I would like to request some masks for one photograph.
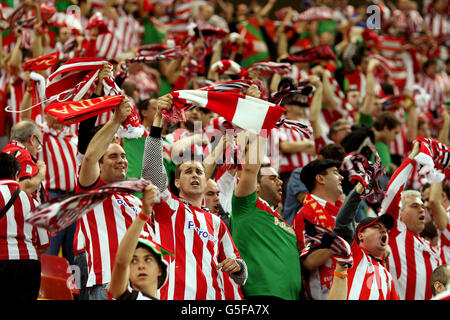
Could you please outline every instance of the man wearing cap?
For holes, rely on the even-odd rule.
[[[303,168],[300,178],[305,185],[308,191],[303,202],[303,206],[296,215],[293,221],[293,226],[297,236],[297,243],[300,251],[306,247],[304,235],[305,225],[305,219],[309,222],[320,226],[332,231],[335,224],[335,218],[342,204],[342,200],[343,192],[341,183],[343,179],[338,170],[340,168],[341,162],[329,159],[319,159],[311,162]],[[321,300],[327,299],[328,293],[331,286],[332,276],[335,266],[328,249],[318,249],[302,257],[303,266],[305,270],[305,293],[308,299]]]
[[[336,216],[336,221],[333,232],[351,244],[353,263],[352,267],[348,268],[346,274],[338,274],[334,273],[334,277],[348,278],[348,287],[347,300],[398,300],[399,298],[396,292],[393,278],[386,268],[384,263],[388,250],[388,230],[392,229],[394,221],[391,215],[384,215],[377,217],[368,217],[360,221],[355,232],[355,218],[360,200],[360,196],[364,190],[363,186],[358,182],[355,187],[350,193]]]

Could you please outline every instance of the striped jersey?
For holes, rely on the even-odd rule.
[[[315,159],[316,157],[303,152],[297,153],[280,153],[280,172],[290,172],[298,168],[302,168],[307,164]],[[304,135],[297,131],[286,127],[280,127],[278,130],[279,133],[280,143],[285,141],[288,142],[299,142],[308,141],[308,139],[304,137]]]
[[[439,111],[445,103],[446,93],[446,88],[448,88],[450,84],[449,78],[446,73],[441,73],[432,78],[424,73],[417,74],[416,80],[417,84],[422,88],[430,95],[430,99],[427,106],[427,110],[420,110],[424,113],[431,111]]]
[[[297,237],[297,245],[301,253],[301,259],[304,260],[310,254],[317,249],[319,249],[313,241],[308,241],[305,231],[305,219],[314,224],[319,225],[327,229],[331,232],[334,228],[336,215],[342,205],[342,201],[338,200],[334,205],[314,195],[307,193],[301,208],[295,216],[292,223],[294,229]],[[326,300],[333,281],[333,273],[336,261],[331,258],[317,268],[311,271],[305,271],[304,278],[304,288],[307,299],[314,300]]]
[[[234,244],[228,229],[224,223],[219,217],[194,206],[175,196],[167,188],[160,196],[167,200],[153,206],[154,223],[151,235],[154,240],[176,255],[171,258],[168,270],[168,282],[159,290],[160,300],[208,300],[241,299],[240,292],[233,280],[224,275],[222,271],[217,270],[217,265],[226,258],[241,259],[238,251]]]
[[[410,231],[400,219],[399,210],[399,203],[401,198],[401,194],[413,168],[414,161],[408,158],[402,164],[395,172],[389,182],[386,195],[381,206],[381,214],[391,214],[395,222],[393,228],[389,230],[389,244],[391,252],[387,260],[387,268],[393,277],[397,293],[400,299],[405,300],[427,300],[431,298],[430,280],[432,271],[441,264],[441,259],[438,251],[433,248],[430,242],[424,239],[419,235]]]
[[[400,37],[386,36],[380,36],[380,47],[378,48],[382,57],[383,57],[388,65],[389,69],[392,74],[392,80],[399,91],[401,91],[405,87],[407,80],[407,54],[402,51],[402,46],[406,44],[406,40]]]
[[[450,264],[450,222],[442,232],[438,227],[437,229],[438,239],[438,243],[439,245],[442,264]],[[446,212],[450,219],[450,206],[449,206],[446,211]]]
[[[49,233],[45,230],[34,226],[25,222],[26,217],[35,207],[37,203],[29,195],[22,191],[20,191],[19,195],[12,206],[0,220],[0,260],[39,260],[39,250],[44,249],[50,245]],[[7,179],[5,180],[0,180],[0,208],[3,208],[8,202],[15,190],[20,187],[16,181]]]
[[[138,22],[132,17],[127,15],[121,10],[119,10],[119,16],[116,23],[113,19],[105,17],[103,18],[108,27],[111,32],[99,35],[96,40],[97,56],[107,59],[118,58],[124,53],[136,47],[140,44],[142,33],[142,28]]]
[[[352,268],[348,269],[348,300],[399,300],[392,277],[384,265],[383,261],[375,258],[363,248],[361,247],[354,241],[352,248],[352,253],[354,261]]]
[[[68,126],[63,129],[60,132],[50,128],[45,123],[41,128],[43,135],[43,146],[42,151],[38,153],[37,159],[46,162],[47,168],[45,179],[45,186],[47,190],[54,189],[65,191],[75,191],[76,182],[77,164],[76,160],[78,139]]]
[[[84,215],[77,222],[77,229],[83,233],[88,262],[88,278],[86,286],[91,287],[97,284],[105,284],[110,282],[112,269],[114,265],[114,260],[119,244],[127,229],[136,217],[140,210],[141,201],[133,195],[116,193],[112,195]],[[105,184],[100,177],[91,189],[95,188]],[[83,193],[83,188],[77,183],[76,193]],[[143,230],[148,231],[145,225]]]

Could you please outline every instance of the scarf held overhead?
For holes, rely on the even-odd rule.
[[[249,96],[234,92],[223,92],[192,90],[181,90],[170,93],[174,98],[174,105],[180,109],[184,109],[186,104],[191,104],[200,107],[206,108],[214,112],[223,117],[233,125],[257,134],[269,134],[271,129],[276,125],[285,111],[285,109],[270,102]]]

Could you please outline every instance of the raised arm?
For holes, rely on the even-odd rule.
[[[239,182],[236,187],[234,193],[236,197],[243,197],[247,196],[251,194],[257,190],[257,177],[259,170],[261,166],[262,155],[265,148],[266,143],[267,139],[261,137],[254,134],[248,132],[248,143],[249,143],[247,152],[245,154],[245,160],[243,165],[243,169],[241,174]],[[246,145],[245,143],[241,143],[241,145]]]
[[[432,184],[430,188],[430,193],[429,202],[430,212],[437,227],[441,231],[445,230],[449,222],[449,218],[445,208],[443,207],[442,202],[442,192],[443,194],[442,182],[438,183]]]
[[[80,185],[86,187],[92,185],[98,178],[100,174],[99,160],[101,159],[115,135],[120,126],[131,113],[132,106],[126,96],[117,107],[112,117],[93,137],[88,146],[81,165],[80,167],[79,180]]]
[[[319,77],[317,76],[310,76],[309,79],[310,83],[316,88],[316,90],[312,99],[310,107],[310,113],[309,118],[310,122],[313,132],[314,138],[318,138],[322,136],[322,130],[319,119],[320,114],[322,105],[323,93],[323,87]]]
[[[357,213],[357,209],[361,201],[360,195],[363,193],[364,189],[363,185],[358,182],[355,187],[346,198],[338,213],[336,217],[335,224],[333,231],[335,233],[341,237],[349,243],[352,243],[353,239],[355,235],[355,218]]]
[[[412,150],[407,159],[403,161],[399,168],[395,171],[389,182],[387,187],[386,194],[381,204],[380,215],[385,214],[391,214],[396,222],[399,217],[399,205],[402,191],[411,174],[413,167],[414,158],[419,152],[419,143],[415,142]]]
[[[115,258],[114,264],[111,276],[111,281],[109,285],[108,292],[113,298],[118,298],[127,290],[130,274],[130,264],[133,258],[133,255],[137,245],[139,237],[146,223],[145,217],[149,218],[152,212],[154,203],[155,203],[157,193],[154,187],[150,185],[146,187],[143,193],[142,202],[143,202],[141,214],[133,222],[127,230],[119,245]],[[143,218],[139,218],[142,213]]]
[[[163,120],[161,111],[171,109],[173,97],[169,93],[157,99],[158,109],[154,117],[153,125],[150,130],[150,134],[146,139],[143,160],[142,178],[149,180],[162,192],[168,188],[168,180],[163,161],[162,132]]]

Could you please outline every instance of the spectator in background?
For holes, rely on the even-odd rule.
[[[443,264],[432,271],[430,282],[433,299],[440,299],[443,294],[446,294],[447,296],[446,300],[448,300],[448,294],[450,290],[449,286],[450,282],[450,265]]]
[[[40,203],[47,200],[48,195],[42,182],[45,178],[46,172],[46,164],[42,161],[36,161],[37,154],[42,148],[42,134],[38,125],[33,120],[25,120],[18,123],[12,127],[9,143],[1,151],[15,156],[19,160],[21,167],[19,179],[19,183],[23,191],[33,196],[34,199]]]
[[[41,270],[41,264],[39,260],[39,255],[46,250],[49,245],[49,234],[45,230],[32,226],[24,221],[28,214],[36,207],[36,203],[31,196],[20,189],[19,180],[21,166],[18,160],[12,155],[2,152],[0,154],[0,202],[3,204],[0,210],[0,281],[2,285],[0,296],[3,301],[9,300],[13,301],[32,301],[37,299],[39,294]]]
[[[305,248],[306,242],[304,234],[305,226],[305,220],[310,223],[318,225],[331,231],[334,226],[336,216],[342,204],[343,189],[341,183],[343,178],[339,173],[341,162],[336,160],[326,159],[319,159],[313,161],[304,167],[300,176],[308,191],[303,202],[303,205],[294,218],[293,225],[297,238],[297,244],[300,251]],[[305,294],[307,299],[318,300],[325,300],[329,293],[331,286],[332,274],[335,268],[335,262],[331,258],[331,252],[327,249],[320,249],[302,256],[302,264],[304,272],[304,278]]]

